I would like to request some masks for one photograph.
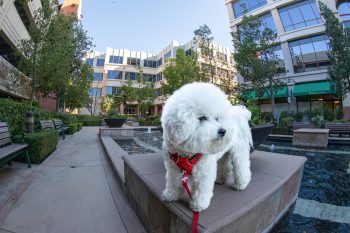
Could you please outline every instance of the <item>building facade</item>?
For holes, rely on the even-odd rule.
[[[0,97],[9,97],[17,99],[29,99],[29,93],[24,84],[29,80],[22,79],[20,83],[14,82],[13,74],[11,71],[17,64],[16,58],[14,54],[21,40],[30,38],[28,30],[30,24],[33,20],[34,12],[41,7],[41,0],[26,1],[4,0],[0,8]]]
[[[280,43],[280,45],[276,52],[280,54],[280,58],[284,61],[286,73],[283,76],[286,82],[285,93],[280,93],[276,99],[277,114],[283,111],[308,112],[315,108],[322,108],[330,110],[334,112],[337,108],[342,108],[346,119],[350,119],[350,96],[344,99],[338,99],[331,85],[327,79],[327,68],[330,64],[327,54],[329,50],[328,39],[325,33],[324,19],[320,16],[319,3],[315,0],[225,0],[229,16],[231,31],[236,32],[242,20],[243,15],[251,15],[258,16],[266,25],[277,33]],[[350,1],[322,0],[342,20],[345,26],[350,26]],[[260,101],[262,111],[267,112],[272,112],[268,99]]]
[[[106,96],[116,94],[118,90],[126,80],[130,80],[134,81],[134,88],[138,87],[136,80],[141,67],[143,74],[149,78],[154,84],[154,93],[156,97],[153,105],[149,111],[149,115],[158,115],[161,113],[165,100],[161,95],[160,90],[162,83],[166,78],[163,74],[163,71],[169,58],[175,58],[177,49],[181,48],[185,50],[187,54],[193,51],[198,51],[193,40],[185,44],[181,44],[173,40],[169,45],[164,48],[157,54],[151,54],[139,51],[132,51],[124,49],[115,49],[109,48],[104,52],[98,52],[96,51],[88,55],[86,62],[92,66],[94,71],[93,78],[93,83],[90,92],[93,102],[92,106],[89,112],[95,115],[104,114],[101,108],[103,100]],[[226,66],[216,67],[216,72],[228,73],[233,71],[232,60],[232,54],[229,48],[218,45],[214,43],[213,46],[220,60]],[[139,114],[137,103],[127,103],[126,109],[120,105],[119,111],[123,113],[124,109],[129,114]],[[83,109],[81,113],[88,113],[87,109]],[[199,62],[204,65],[203,59],[199,58]],[[219,77],[216,82],[220,82]]]

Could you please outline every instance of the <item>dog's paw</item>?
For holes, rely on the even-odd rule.
[[[242,178],[238,180],[239,179],[235,179],[234,184],[233,182],[232,188],[236,190],[241,191],[245,189],[247,187],[251,180],[251,177],[246,177],[248,178],[242,179]]]
[[[162,194],[162,197],[164,201],[177,201],[179,197],[180,196],[176,193],[172,191],[168,190],[164,190]]]
[[[192,199],[190,202],[190,207],[193,211],[198,212],[200,212],[208,208],[210,203],[210,199],[201,199],[200,201],[197,199]]]

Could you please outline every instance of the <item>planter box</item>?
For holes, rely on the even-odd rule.
[[[215,185],[214,194],[209,208],[200,213],[198,229],[200,233],[226,233],[230,232],[241,233],[278,232],[288,223],[288,217],[292,212],[298,193],[303,172],[303,164],[307,160],[303,157],[255,151],[251,155],[252,181],[244,191],[235,191],[227,185]],[[143,155],[131,156],[124,156],[125,189],[128,200],[148,232],[153,233],[186,233],[191,232],[192,212],[188,206],[189,199],[185,191],[178,202],[162,202],[161,194],[165,186],[165,169],[161,152]]]
[[[328,144],[328,141],[329,129],[319,129],[305,128],[301,128],[303,129],[294,130],[293,133],[293,146],[307,147],[322,148],[326,148]]]
[[[253,140],[254,148],[257,148],[267,137],[272,131],[272,130],[274,127],[274,125],[272,124],[264,124],[266,125],[261,125],[255,126],[251,128],[252,136]]]
[[[110,127],[112,128],[121,127],[123,127],[121,126],[125,123],[126,119],[110,118],[106,119],[105,120],[106,124]]]

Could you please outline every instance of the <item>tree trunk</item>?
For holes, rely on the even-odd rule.
[[[274,118],[273,122],[275,123],[277,119],[277,115],[275,103],[274,95],[275,94],[271,93],[271,105],[273,117]]]

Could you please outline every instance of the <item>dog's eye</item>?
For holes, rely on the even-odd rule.
[[[215,120],[218,121],[219,119],[220,118],[216,117]]]
[[[206,116],[204,116],[197,118],[201,121],[203,121],[207,120],[207,117]]]

